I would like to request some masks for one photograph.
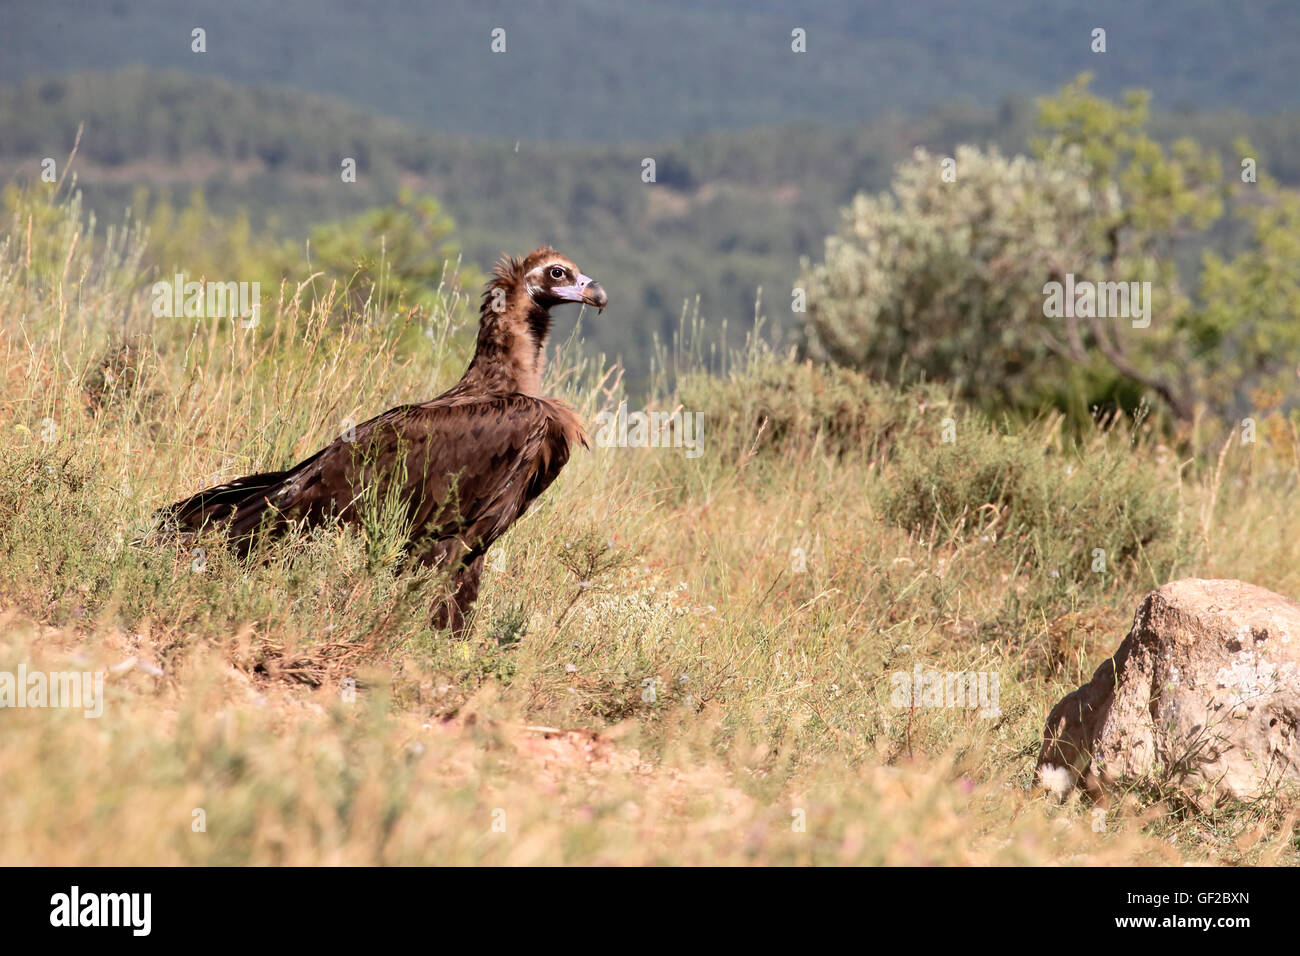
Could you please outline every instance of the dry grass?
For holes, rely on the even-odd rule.
[[[855,410],[850,387],[758,352],[739,362],[732,378],[654,398],[704,412],[704,456],[689,460],[679,450],[602,448],[575,457],[556,486],[497,547],[469,641],[431,632],[424,614],[435,581],[395,575],[383,521],[363,533],[328,530],[287,540],[244,565],[213,541],[200,554],[138,542],[153,509],[216,479],[297,460],[355,420],[450,385],[466,360],[472,311],[451,280],[433,314],[405,315],[380,302],[358,317],[286,285],[255,330],[227,320],[152,319],[129,236],[92,244],[76,232],[76,210],[9,196],[8,242],[0,251],[0,670],[108,670],[103,717],[62,709],[2,709],[0,863],[397,863],[1074,864],[1298,862],[1290,822],[1265,805],[1198,819],[1136,793],[1104,813],[1076,800],[1057,808],[1029,790],[1044,715],[1118,644],[1143,593],[1172,576],[1229,576],[1298,596],[1295,438],[1276,428],[1257,444],[1186,462],[1160,444],[1152,425],[1099,431],[1076,443],[1055,419],[1015,425],[985,423],[939,396],[865,389]],[[890,675],[926,670],[998,674],[1000,713],[894,704]],[[552,365],[552,383],[589,417],[626,396],[570,350]],[[1089,567],[1094,546],[1108,550],[1105,574]],[[956,421],[956,443],[939,440],[947,416]]]

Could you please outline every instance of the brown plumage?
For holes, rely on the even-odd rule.
[[[248,476],[202,491],[163,510],[164,518],[182,532],[197,532],[206,525],[222,525],[244,555],[257,532],[279,533],[296,521],[312,526],[333,519],[357,524],[363,496],[385,501],[395,493],[406,508],[412,532],[406,548],[410,560],[447,571],[453,590],[433,607],[433,624],[461,633],[477,593],[485,552],[553,481],[568,460],[573,444],[588,445],[580,417],[563,403],[539,395],[546,339],[551,325],[550,308],[566,302],[582,302],[604,310],[605,291],[557,251],[545,246],[522,259],[503,258],[484,294],[475,355],[460,382],[428,403],[398,406],[356,427],[355,431],[285,471]]]

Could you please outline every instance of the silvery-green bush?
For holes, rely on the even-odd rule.
[[[803,343],[810,357],[859,368],[876,377],[931,378],[953,382],[964,395],[1007,399],[1049,387],[1061,371],[1043,333],[1044,286],[1053,260],[1083,273],[1095,256],[1087,223],[1096,199],[1079,155],[1071,150],[1046,161],[961,146],[954,155],[956,182],[944,181],[940,157],[921,149],[898,169],[891,192],[876,196],[858,195],[844,211],[839,231],[826,240],[824,262],[806,265],[799,284],[808,291]]]
[[[1099,405],[1137,410],[1146,399],[1187,423],[1202,409],[1231,422],[1256,407],[1300,411],[1300,393],[1294,371],[1300,363],[1300,325],[1295,320],[1300,284],[1294,251],[1300,247],[1300,196],[1277,185],[1246,141],[1235,144],[1243,172],[1226,177],[1219,156],[1187,139],[1161,144],[1147,132],[1149,93],[1130,90],[1117,103],[1094,95],[1086,74],[1038,104],[1041,135],[1031,141],[1034,158],[1004,156],[963,146],[950,158],[919,151],[898,168],[890,193],[853,200],[819,264],[804,264],[800,284],[807,294],[802,341],[809,356],[860,369],[876,377],[942,379],[979,405],[1034,411],[1049,403],[1087,416]],[[1065,282],[1070,275],[1098,292],[1140,289],[1142,305],[1114,315],[1047,310],[1047,282]],[[1248,234],[1230,261],[1217,254],[1213,227],[1229,208]]]

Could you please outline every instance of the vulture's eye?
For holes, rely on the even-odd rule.
[[[565,270],[559,267],[553,267],[550,271],[550,277],[556,280],[560,280],[565,278]]]

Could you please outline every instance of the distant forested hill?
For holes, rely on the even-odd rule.
[[[253,227],[301,238],[310,226],[392,201],[402,187],[436,196],[457,221],[456,239],[469,260],[486,267],[503,251],[519,252],[548,240],[570,254],[607,286],[614,307],[586,331],[596,347],[624,357],[632,370],[644,372],[652,336],[675,330],[684,302],[699,296],[701,313],[714,323],[727,318],[734,336],[750,326],[757,286],[764,289],[764,310],[779,326],[790,322],[790,290],[801,255],[818,256],[843,204],[857,191],[885,189],[894,165],[918,144],[948,152],[957,142],[996,143],[1006,152],[1022,151],[1033,126],[1033,104],[1015,99],[994,110],[955,105],[914,119],[886,118],[850,129],[806,122],[629,145],[588,145],[468,138],[428,133],[336,101],[285,89],[247,88],[215,79],[133,71],[33,80],[0,91],[0,183],[35,177],[42,157],[64,161],[80,123],[86,125],[77,162],[79,183],[101,222],[116,222],[140,185],[183,206],[194,188],[201,188],[215,213],[247,209]],[[1238,163],[1229,146],[1241,134],[1253,140],[1265,168],[1286,183],[1300,183],[1300,118],[1219,113],[1158,116],[1152,127],[1164,140],[1186,135],[1223,151],[1230,168]],[[358,182],[341,182],[341,158],[357,158]],[[641,182],[642,160],[656,159],[657,183]]]
[[[53,74],[141,66],[225,78],[242,84],[290,86],[334,96],[430,130],[514,139],[569,141],[662,140],[703,131],[781,124],[800,119],[852,124],[891,113],[916,114],[959,99],[994,108],[1007,96],[1047,93],[1086,69],[1097,74],[1095,89],[1110,96],[1133,85],[1148,88],[1165,109],[1276,111],[1300,107],[1300,5],[1291,0],[982,0],[713,0],[503,2],[499,0],[380,0],[276,0],[9,0],[0,7],[0,84]],[[1091,30],[1107,30],[1107,53],[1090,52]],[[806,30],[807,53],[791,53],[791,31]],[[191,52],[193,28],[206,30],[206,53]],[[505,51],[493,54],[489,45],[495,28],[504,29]]]

